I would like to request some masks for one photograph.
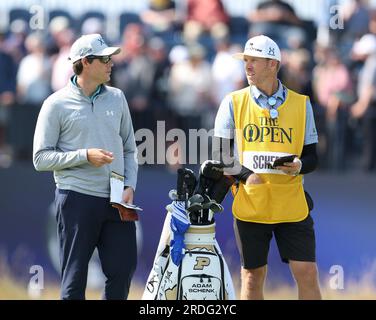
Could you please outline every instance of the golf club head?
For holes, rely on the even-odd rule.
[[[181,200],[186,200],[193,195],[195,189],[197,184],[197,180],[195,175],[193,171],[189,169],[185,168],[181,169],[178,169],[177,174],[177,191],[178,199]]]
[[[202,206],[204,210],[206,209],[210,210],[214,213],[217,213],[223,211],[223,206],[217,203],[216,201],[209,198],[208,199],[208,200],[202,204]]]
[[[188,201],[187,210],[188,212],[192,212],[202,210],[202,203],[204,202],[204,198],[199,194],[196,194],[191,197],[190,197]]]
[[[196,194],[192,196],[188,199],[189,203],[203,203],[205,201],[204,197],[200,194]]]
[[[214,200],[210,198],[206,193],[203,197],[204,201],[202,203],[202,208],[204,213],[208,213],[206,211],[210,210],[214,212],[214,213],[223,211],[223,207]]]
[[[220,161],[214,160],[205,160],[207,161],[203,162],[200,168],[200,175],[212,180],[219,180],[223,175],[223,170],[224,166],[223,165]]]
[[[209,211],[210,210],[214,213],[218,213],[223,211],[224,209],[222,205],[215,202],[209,207]]]
[[[169,191],[169,198],[173,201],[178,200],[178,196],[177,191],[176,189],[173,189]]]

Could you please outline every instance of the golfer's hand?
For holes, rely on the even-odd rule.
[[[293,162],[286,162],[285,161],[284,166],[279,166],[275,168],[279,170],[280,170],[289,175],[293,175],[291,176],[297,175],[299,174],[302,166],[302,163],[300,159],[299,158],[295,158]]]
[[[90,163],[94,166],[96,167],[100,167],[106,164],[110,163],[114,160],[113,153],[105,150],[101,149],[92,148],[87,150],[87,158],[89,162]]]
[[[257,173],[252,173],[247,179],[245,185],[260,184],[264,183],[263,182],[259,175],[255,174]]]
[[[112,206],[118,210],[120,218],[123,221],[137,221],[138,219],[138,215],[135,210],[129,209],[122,206],[121,205],[113,204]],[[122,200],[127,203],[133,203],[134,190],[130,187],[127,187],[123,192],[122,196]]]
[[[126,203],[134,204],[133,203],[134,191],[132,187],[128,187],[125,189],[124,190],[122,194],[122,200]]]

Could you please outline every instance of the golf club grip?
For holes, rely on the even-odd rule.
[[[183,188],[184,181],[184,177],[185,173],[184,169],[178,169],[177,174],[177,193],[178,197],[184,195],[184,186]]]

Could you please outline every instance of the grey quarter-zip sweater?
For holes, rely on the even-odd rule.
[[[97,93],[90,98],[84,95],[83,91],[76,85],[73,78],[67,86],[48,97],[44,102],[38,117],[34,136],[33,153],[33,162],[37,171],[53,171],[56,185],[59,189],[71,190],[82,193],[106,198],[110,196],[110,175],[111,171],[124,175],[124,185],[136,189],[138,164],[137,163],[137,152],[131,118],[127,101],[122,91],[116,88],[103,85],[98,88]],[[112,163],[96,167],[89,163],[87,157],[87,151],[91,148],[98,148],[113,152],[114,159]]]

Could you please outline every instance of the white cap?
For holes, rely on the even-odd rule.
[[[91,34],[87,35],[84,35],[77,39],[73,44],[70,50],[69,60],[73,63],[85,57],[90,55],[99,56],[105,56],[118,54],[121,50],[120,47],[108,47],[100,34]]]
[[[357,55],[367,55],[371,54],[376,53],[376,36],[372,34],[364,34],[358,41],[354,43],[353,47],[352,52]]]
[[[69,28],[70,23],[68,18],[64,16],[56,16],[51,20],[49,24],[49,28],[50,32],[55,34],[60,32],[68,28]]]
[[[175,45],[171,50],[169,54],[169,61],[173,64],[181,63],[182,62],[187,60],[189,55],[188,54],[188,50],[186,46],[182,45]]]
[[[280,50],[278,46],[272,39],[268,37],[263,35],[259,35],[249,39],[246,43],[244,49],[244,53],[237,53],[232,56],[238,59],[242,59],[246,56],[274,59],[275,60],[281,61],[281,54]]]
[[[83,22],[81,29],[81,31],[83,35],[97,33],[102,33],[104,30],[104,22],[100,19],[96,17],[92,17],[87,19]]]
[[[15,19],[10,25],[10,31],[13,33],[27,33],[28,24],[24,21],[26,20],[19,19]]]

